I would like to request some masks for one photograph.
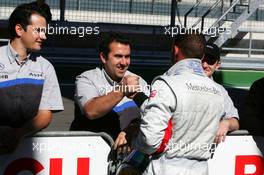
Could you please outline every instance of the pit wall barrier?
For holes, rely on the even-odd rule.
[[[102,175],[107,174],[108,161],[107,159],[113,141],[111,137],[104,133],[80,132],[41,132],[33,136],[26,138],[19,146],[17,150],[11,155],[0,156],[0,174],[3,175],[66,175]]]
[[[13,154],[0,156],[0,174],[3,175],[72,175],[108,175],[108,170],[109,162],[108,158],[113,142],[111,137],[104,133],[80,132],[41,132],[33,136],[26,138],[19,146],[17,150]],[[237,132],[227,136],[225,142],[219,144],[216,149],[213,155],[213,158],[209,160],[209,175],[264,175],[264,159],[262,154],[258,147],[262,146],[264,138],[259,137],[256,143],[256,138],[248,135],[244,132]]]
[[[226,137],[225,141],[220,143],[217,147],[213,155],[213,159],[209,159],[209,175],[264,175],[264,160],[263,156],[264,138],[262,137],[255,137],[248,135],[244,135],[248,133],[244,131],[237,131]],[[258,148],[262,147],[262,151]]]

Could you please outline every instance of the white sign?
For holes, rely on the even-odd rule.
[[[209,175],[264,175],[264,160],[262,155],[255,142],[251,136],[227,136],[225,142],[220,143],[217,148],[212,159],[209,160]]]
[[[13,155],[0,156],[0,174],[3,175],[78,175],[107,175],[107,168],[108,166],[107,157],[110,151],[110,146],[99,136],[71,136],[67,137],[34,137],[25,139],[23,143],[18,148]],[[264,171],[264,159],[255,142],[251,136],[227,136],[225,142],[218,145],[213,158],[209,160],[209,175],[263,175]]]
[[[0,156],[0,175],[24,175],[28,174],[39,175],[107,175],[107,165],[108,167],[107,157],[110,151],[110,147],[101,137],[97,136],[75,136],[71,137],[34,137],[25,139],[23,143],[19,146],[15,153],[11,155]]]

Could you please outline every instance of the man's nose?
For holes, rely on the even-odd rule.
[[[202,63],[202,67],[207,67],[208,65],[208,63],[204,61]]]
[[[125,65],[126,65],[128,61],[127,60],[124,56],[123,58],[122,56],[120,64]]]
[[[46,34],[45,32],[40,32],[40,37],[42,40],[46,40],[47,39]]]

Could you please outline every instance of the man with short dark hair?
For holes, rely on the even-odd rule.
[[[136,149],[146,154],[153,154],[152,159],[148,167],[143,174],[158,174],[169,175],[173,174],[182,175],[204,175],[208,174],[208,168],[207,161],[211,156],[210,149],[214,141],[215,136],[220,119],[224,112],[224,97],[221,90],[217,84],[206,76],[201,65],[201,60],[204,56],[206,43],[203,35],[194,30],[189,30],[184,34],[180,34],[175,37],[172,52],[172,58],[173,66],[162,76],[155,78],[151,86],[151,93],[147,102],[144,102],[144,109],[140,126],[139,134],[133,144]]]
[[[224,141],[226,136],[228,132],[232,131],[237,130],[239,129],[239,125],[238,120],[239,118],[237,109],[235,108],[232,100],[228,94],[228,93],[222,85],[218,84],[220,88],[221,88],[224,95],[225,105],[225,114],[221,119],[215,140],[216,143],[221,143],[219,142]],[[202,65],[206,75],[210,78],[213,79],[212,75],[215,71],[215,70],[219,69],[220,65],[220,50],[218,46],[214,44],[210,43],[209,42],[206,46],[205,56],[202,60]]]
[[[46,39],[45,30],[48,18],[46,12],[39,7],[28,4],[22,4],[15,8],[9,19],[9,23],[10,41],[7,46],[0,47],[0,99],[1,99],[0,104],[0,153],[10,153],[14,151],[22,138],[27,135],[34,133],[48,126],[51,121],[53,111],[58,111],[63,110],[63,107],[60,90],[55,71],[53,67],[48,61],[38,54],[33,52],[38,51],[42,48],[42,44]]]
[[[127,127],[132,120],[139,118],[139,109],[134,101],[126,97],[137,91],[136,87],[131,86],[131,89],[126,89],[125,85],[123,85],[123,81],[127,78],[134,80],[139,84],[141,89],[144,93],[148,94],[147,83],[140,77],[127,70],[130,64],[131,48],[131,44],[127,37],[117,33],[111,33],[104,36],[101,41],[99,47],[99,56],[103,66],[100,68],[96,68],[83,73],[76,78],[75,104],[75,117],[73,122],[72,122],[70,130],[84,130],[96,132],[106,132],[116,140],[115,144],[115,148],[120,145],[126,144],[125,136]]]

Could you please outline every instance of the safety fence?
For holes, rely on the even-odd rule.
[[[233,0],[216,0],[212,1],[208,0],[187,0],[178,2],[175,0],[99,0],[62,0],[58,1],[50,0],[46,0],[46,3],[50,5],[53,17],[53,20],[83,22],[108,23],[136,24],[151,25],[169,25],[175,21],[177,25],[184,23],[184,16],[195,4],[199,4],[189,15],[189,24],[195,23],[205,12],[213,6],[216,7],[205,17],[205,24],[208,25],[214,22],[223,12],[229,8]],[[14,8],[16,6],[21,3],[31,2],[33,0],[0,0],[0,19],[7,19]],[[254,21],[249,24],[243,24],[247,27],[260,28],[264,26],[262,22],[264,18],[264,4],[249,18],[249,21]],[[247,1],[249,0],[242,0]]]

